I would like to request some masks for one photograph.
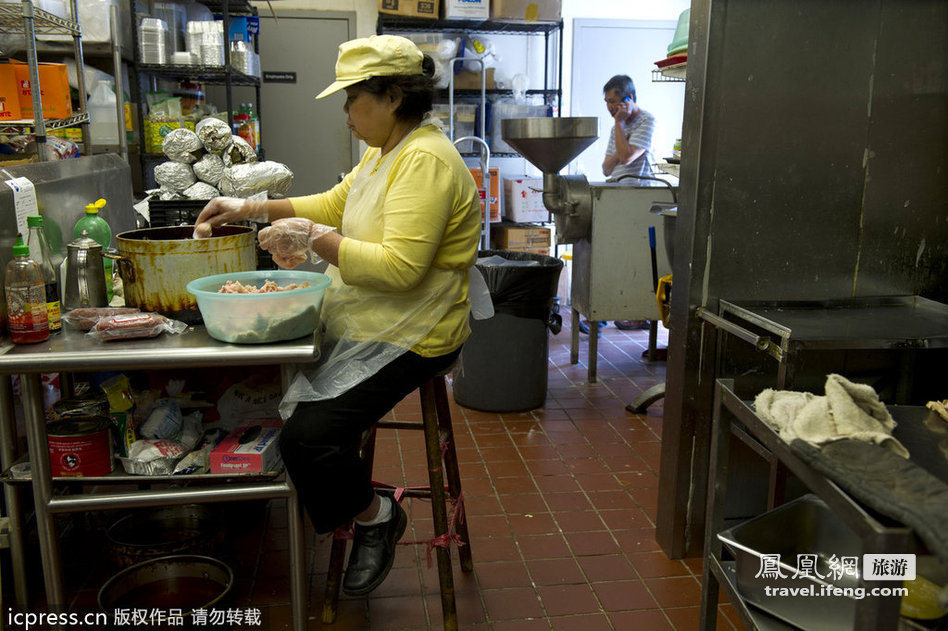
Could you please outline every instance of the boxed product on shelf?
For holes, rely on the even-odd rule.
[[[211,474],[232,473],[255,473],[275,471],[280,468],[281,460],[277,440],[282,424],[281,419],[245,419],[222,440],[210,453],[210,470]]]
[[[12,68],[7,63],[0,65],[0,120],[6,121],[13,120],[18,120],[22,118],[21,107],[20,109],[16,78]]]
[[[479,71],[471,71],[466,70],[455,73],[454,77],[454,89],[476,90],[480,90],[482,86],[482,73]],[[485,76],[483,80],[485,89],[496,89],[495,74],[495,67],[487,67],[483,73]]]
[[[173,119],[165,117],[150,117],[143,120],[144,132],[144,140],[145,152],[150,153],[160,153],[165,136],[174,129],[183,127],[192,131],[195,129],[195,121],[183,119]]]
[[[38,63],[38,70],[39,80],[41,87],[41,98],[44,119],[65,119],[72,116],[72,108],[70,96],[70,90],[66,65],[58,63]],[[22,118],[34,118],[29,65],[15,60],[10,60],[9,64],[3,70],[9,72],[12,68],[17,86],[17,94]]]
[[[500,221],[502,200],[499,193],[500,189],[500,176],[498,167],[489,167],[490,179],[490,192],[489,196],[490,200],[490,222],[495,222]],[[483,184],[481,175],[482,171],[479,167],[472,167],[470,170],[480,191]],[[484,205],[482,197],[482,218],[483,220]]]
[[[540,1],[522,0],[491,0],[490,15],[491,19],[504,19],[530,21],[558,21],[561,17],[561,0],[544,0]]]
[[[437,19],[439,15],[439,0],[378,0],[378,10],[380,13],[412,17],[428,18]]]
[[[546,227],[526,224],[502,222],[491,226],[491,247],[495,249],[526,252],[549,255],[551,239],[551,229]]]
[[[549,213],[543,203],[542,195],[543,187],[543,178],[534,178],[522,177],[520,178],[504,178],[504,217],[512,221],[519,222],[546,222],[549,218]]]
[[[490,15],[490,0],[444,0],[443,18],[447,19],[488,19]]]

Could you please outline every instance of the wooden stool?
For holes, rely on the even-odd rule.
[[[427,465],[429,473],[429,489],[409,489],[404,495],[430,499],[436,540],[440,538],[446,544],[437,546],[437,558],[444,627],[448,631],[456,631],[458,626],[451,561],[447,503],[449,499],[460,511],[461,485],[445,380],[446,371],[435,376],[419,388],[423,422],[381,421],[369,432],[363,448],[363,456],[370,472],[374,457],[375,437],[377,428],[424,430]],[[336,617],[339,594],[342,581],[347,537],[336,534],[332,543],[322,617],[324,623],[333,623]],[[468,572],[474,570],[466,517],[456,522],[456,533],[460,541],[458,552],[462,570]],[[445,476],[447,480],[447,493],[445,487]]]

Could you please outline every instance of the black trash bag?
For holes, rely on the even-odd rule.
[[[557,291],[560,273],[563,267],[563,261],[554,257],[531,253],[501,250],[483,250],[478,253],[478,259],[499,256],[511,262],[529,261],[536,262],[536,265],[476,265],[484,277],[493,302],[495,312],[504,313],[518,317],[538,319],[546,323],[550,322],[554,301]]]

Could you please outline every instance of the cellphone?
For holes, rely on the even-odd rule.
[[[623,102],[631,102],[631,100],[632,100],[630,96],[626,96],[623,100]]]

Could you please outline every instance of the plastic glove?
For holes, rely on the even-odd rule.
[[[239,221],[252,221],[265,224],[268,220],[268,213],[266,199],[246,199],[220,196],[213,198],[207,203],[198,216],[193,234],[194,239],[211,237],[214,227]]]
[[[300,217],[291,217],[274,221],[270,226],[259,231],[258,236],[259,243],[262,248],[270,252],[275,263],[283,268],[294,267],[306,260],[316,240],[334,230],[332,227],[316,223],[308,219]]]

